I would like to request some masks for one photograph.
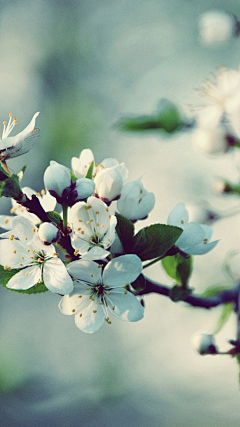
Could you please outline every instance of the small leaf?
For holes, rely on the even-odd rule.
[[[176,280],[177,283],[184,286],[185,288],[188,284],[188,282],[192,272],[192,269],[193,257],[191,256],[188,258],[183,257],[179,252],[177,255],[165,257],[162,261],[162,265],[167,274],[172,278]]]
[[[229,285],[225,285],[219,284],[221,285],[217,285],[210,287],[203,292],[202,296],[205,297],[210,297],[219,293],[225,290],[229,290]]]
[[[18,176],[19,180],[20,183],[22,179],[26,170],[27,166],[26,164],[16,175]]]
[[[116,231],[121,242],[126,253],[130,253],[132,248],[134,232],[134,226],[132,222],[123,216],[119,214],[116,214],[117,220],[117,222]]]
[[[150,116],[145,115],[147,116],[135,116],[123,118],[117,123],[117,125],[121,131],[137,131],[139,132],[153,130],[159,129],[159,125],[157,124],[154,116]]]
[[[5,270],[3,266],[0,265],[0,285],[4,287],[10,291],[25,294],[31,294],[40,293],[48,291],[48,288],[43,284],[45,283],[38,283],[29,289],[25,290],[18,290],[7,288],[7,284],[12,277],[20,271],[20,270],[15,269],[9,270]]]
[[[183,301],[192,293],[193,289],[187,288],[189,289],[184,289],[181,287],[177,285],[176,285],[172,287],[169,294],[170,299],[174,302]]]
[[[47,214],[48,217],[52,223],[58,226],[61,226],[62,222],[62,218],[60,214],[54,211],[48,211]]]
[[[95,163],[93,160],[90,165],[86,175],[85,178],[93,179],[92,178],[93,171],[94,169]]]
[[[14,174],[12,176],[5,179],[5,180],[0,182],[0,197],[4,196],[13,198],[17,200],[20,200],[23,194],[21,188],[19,184],[19,179],[18,175]]]
[[[230,316],[234,309],[234,307],[233,303],[227,303],[225,304],[224,304],[222,312],[217,324],[215,330],[214,334],[217,334],[223,327],[229,319]]]
[[[179,238],[183,231],[181,228],[173,226],[162,224],[154,224],[140,230],[134,237],[133,241],[132,252],[136,254],[144,261],[152,259],[163,256],[174,244]]]
[[[71,179],[73,182],[77,181],[78,178],[76,177],[72,171],[71,169],[70,171]]]
[[[0,166],[0,181],[4,181],[5,179],[9,177],[9,176],[6,171],[5,171],[1,165]]]
[[[158,111],[156,120],[159,125],[159,127],[163,129],[164,131],[168,133],[172,133],[179,129],[183,124],[183,123],[179,109],[177,108],[175,104],[166,99],[161,99],[158,106]]]
[[[143,274],[140,274],[138,278],[133,282],[131,284],[134,290],[138,292],[143,291],[146,287],[146,280]]]

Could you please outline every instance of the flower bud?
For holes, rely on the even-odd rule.
[[[84,200],[93,194],[95,186],[94,182],[90,179],[86,178],[81,178],[76,181],[72,183],[72,188],[71,192],[68,197],[68,203],[67,201],[68,206],[73,206],[76,202]]]
[[[124,163],[108,168],[106,168],[97,173],[95,180],[96,187],[95,188],[95,192],[96,196],[105,202],[110,202],[119,198],[123,187],[123,183],[127,176],[127,169]]]
[[[46,245],[49,245],[59,240],[61,235],[59,231],[56,226],[51,223],[46,222],[41,224],[40,225],[38,231],[38,235],[42,243]]]
[[[210,10],[200,15],[198,24],[199,28],[199,38],[201,43],[208,46],[215,45],[219,45],[228,42],[236,34],[237,26],[237,20],[235,16],[222,10]]]
[[[192,343],[194,348],[196,349],[198,353],[202,355],[213,354],[217,354],[218,352],[217,348],[215,344],[213,335],[209,334],[204,334],[200,333],[202,334],[195,334],[192,339]]]
[[[122,193],[121,191],[121,196],[117,203],[117,208],[120,214],[130,220],[134,221],[143,219],[147,217],[149,213],[153,208],[155,204],[155,197],[153,193],[150,193],[145,190],[140,177],[138,180],[129,183],[123,186]]]
[[[70,170],[66,167],[54,161],[51,161],[50,164],[45,171],[44,176],[44,183],[46,188],[50,193],[50,194],[56,198],[59,203],[61,203],[61,199],[65,197],[71,190],[71,186],[72,182],[71,179]]]

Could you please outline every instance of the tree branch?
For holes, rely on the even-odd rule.
[[[204,297],[199,295],[194,295],[192,294],[183,301],[194,307],[198,307],[202,308],[209,309],[216,307],[225,303],[232,302],[237,304],[240,285],[238,282],[235,286],[230,289],[222,291],[214,295],[208,297]],[[146,289],[137,293],[136,295],[145,295],[151,293],[155,293],[169,297],[170,292],[170,288],[164,285],[151,281],[146,278]]]

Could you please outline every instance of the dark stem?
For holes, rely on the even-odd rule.
[[[198,307],[208,309],[230,302],[238,303],[238,298],[240,286],[240,283],[237,283],[235,286],[228,290],[224,290],[214,295],[207,297],[192,294],[185,299],[184,302],[194,307]],[[169,297],[170,292],[170,288],[164,285],[146,279],[146,289],[135,294],[140,296],[145,295],[151,293],[155,293]]]

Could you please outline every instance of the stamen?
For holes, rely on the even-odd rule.
[[[5,218],[4,223],[8,223],[9,221],[10,220],[6,219]]]
[[[73,313],[77,310],[73,309],[72,312]]]

